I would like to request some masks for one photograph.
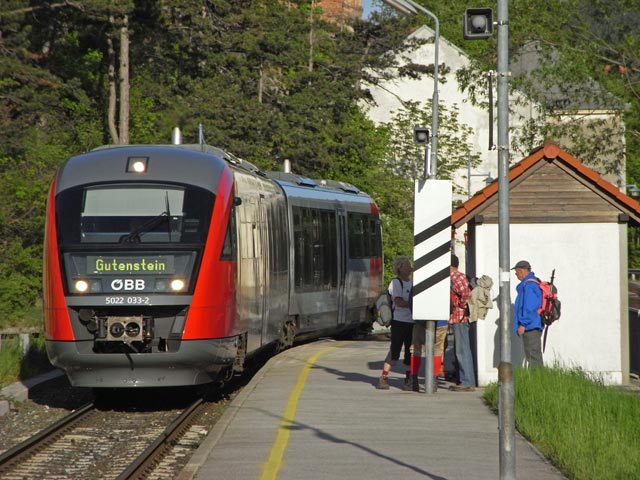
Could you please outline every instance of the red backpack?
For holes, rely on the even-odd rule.
[[[542,294],[542,298],[541,305],[538,310],[538,314],[540,315],[544,328],[543,352],[546,346],[547,330],[550,325],[560,318],[561,314],[561,302],[558,297],[557,293],[557,289],[553,283],[555,272],[555,268],[551,275],[551,279],[549,282],[543,281],[537,278],[528,279],[527,282],[533,282],[537,283],[541,290]]]

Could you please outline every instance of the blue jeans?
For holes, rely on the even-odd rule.
[[[476,383],[474,371],[474,367],[469,335],[470,325],[469,323],[458,323],[452,325],[454,335],[455,351],[456,358],[459,370],[459,380],[461,385],[465,387],[475,387]]]

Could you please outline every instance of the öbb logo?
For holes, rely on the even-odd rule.
[[[111,286],[112,290],[117,291],[141,291],[145,289],[145,281],[142,279],[116,279],[111,282]]]

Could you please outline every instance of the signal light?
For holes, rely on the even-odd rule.
[[[490,8],[470,8],[465,10],[463,17],[463,37],[468,40],[485,39],[491,37],[493,32],[493,10]]]
[[[420,144],[427,144],[429,140],[429,131],[427,128],[423,127],[415,127],[414,130],[414,139],[415,143]]]

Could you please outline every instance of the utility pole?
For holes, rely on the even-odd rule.
[[[498,134],[498,224],[499,262],[500,360],[498,371],[500,428],[499,433],[500,455],[500,480],[516,480],[515,427],[515,386],[511,350],[511,327],[510,273],[509,200],[509,99],[508,85],[509,81],[508,36],[508,0],[498,0],[497,5],[497,44]]]
[[[509,227],[509,98],[508,84],[510,75],[508,56],[508,0],[497,0],[497,70],[498,86],[498,220],[499,278],[499,312],[500,362],[498,368],[500,480],[515,480],[515,415],[514,372],[511,356],[511,334],[510,263],[509,252],[510,248]],[[489,38],[493,31],[493,13],[491,8],[469,8],[463,14],[463,35],[465,39],[472,40]]]

